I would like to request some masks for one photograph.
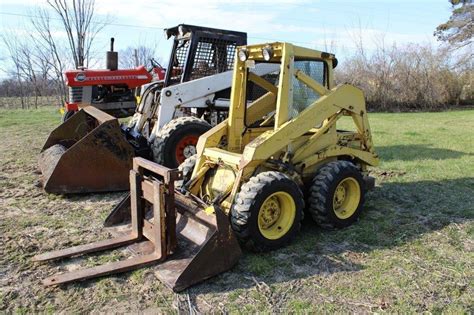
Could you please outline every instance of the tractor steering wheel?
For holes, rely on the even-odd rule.
[[[148,72],[151,73],[153,72],[154,68],[159,68],[164,69],[161,65],[161,64],[157,62],[154,58],[150,58],[151,69],[150,67],[148,70]]]

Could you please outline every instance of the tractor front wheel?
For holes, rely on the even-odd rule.
[[[152,144],[153,159],[157,163],[170,168],[177,168],[185,159],[190,157],[196,153],[196,148],[197,142],[200,136],[212,127],[204,120],[194,117],[181,117],[172,120],[165,125],[158,133]]]
[[[65,122],[74,115],[77,111],[71,110],[66,110],[63,114],[61,119],[63,123]]]
[[[329,163],[319,169],[314,178],[309,192],[308,203],[308,210],[315,222],[324,228],[330,229],[341,228],[348,226],[357,220],[359,216],[364,202],[365,188],[362,175],[355,165],[347,161],[342,160]]]
[[[296,183],[283,173],[272,171],[264,172],[252,177],[247,183],[243,184],[234,204],[231,210],[231,225],[236,235],[244,246],[251,250],[259,252],[271,250],[279,248],[285,245],[293,239],[300,229],[304,206],[303,194]]]

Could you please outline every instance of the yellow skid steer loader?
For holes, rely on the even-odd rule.
[[[334,86],[333,69],[337,62],[334,55],[289,44],[277,43],[239,47],[234,69],[229,117],[199,138],[196,155],[186,160],[178,170],[172,170],[140,158],[134,158],[134,167],[130,174],[131,190],[130,233],[110,240],[66,249],[37,256],[35,260],[40,261],[77,255],[133,243],[132,247],[147,248],[139,244],[152,244],[138,256],[128,260],[53,276],[43,281],[47,285],[63,283],[124,271],[155,262],[158,277],[171,288],[178,291],[230,268],[238,261],[242,245],[257,252],[276,249],[290,242],[299,230],[304,210],[323,228],[342,228],[356,221],[362,210],[366,190],[373,187],[374,179],[368,176],[367,167],[378,165],[378,156],[374,151],[364,98],[362,91],[347,84]],[[260,76],[249,71],[260,63],[277,64],[279,70]],[[343,115],[351,117],[355,126],[354,131],[340,130],[337,125]],[[256,86],[266,91],[260,98],[248,104],[249,92]],[[124,219],[124,211],[115,211],[113,215]]]

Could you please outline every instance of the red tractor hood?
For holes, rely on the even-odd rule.
[[[152,75],[142,66],[132,69],[106,70],[91,70],[87,69],[83,70],[69,70],[65,72],[66,80],[66,85],[71,87],[105,85],[126,85],[130,88],[135,88],[152,81]]]

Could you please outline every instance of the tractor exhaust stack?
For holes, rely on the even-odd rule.
[[[118,68],[118,52],[114,51],[114,39],[112,36],[111,40],[110,51],[107,51],[106,56],[106,66],[108,70],[117,70]]]

